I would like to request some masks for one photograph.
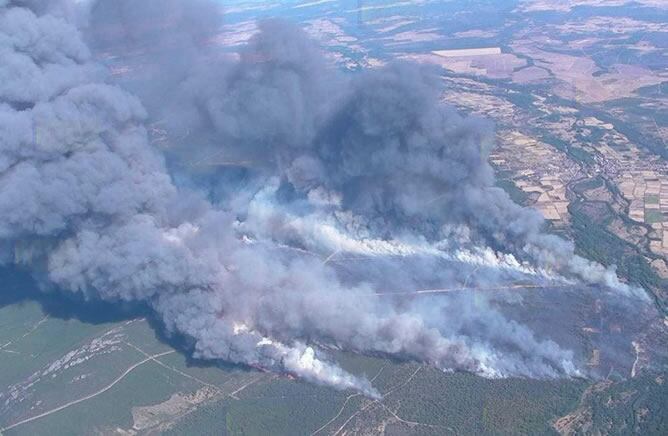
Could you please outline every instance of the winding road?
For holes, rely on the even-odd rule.
[[[93,393],[81,398],[69,402],[51,410],[17,422],[6,427],[0,429],[0,434],[6,431],[47,416],[93,398],[107,391],[124,379],[127,375],[140,366],[159,357],[177,352],[174,350],[171,350],[149,356],[148,357],[134,364],[108,385]]]

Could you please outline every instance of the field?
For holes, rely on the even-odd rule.
[[[130,317],[126,319],[93,324],[77,318],[76,314],[62,316],[47,306],[33,300],[6,305],[1,308],[3,353],[0,383],[4,386],[0,414],[4,434],[132,434],[158,430],[171,434],[202,434],[201,428],[212,434],[248,435],[267,434],[334,434],[340,429],[347,432],[372,428],[386,428],[416,434],[458,434],[473,430],[480,434],[547,432],[551,421],[575,408],[586,385],[584,381],[575,380],[539,382],[519,379],[488,380],[464,373],[446,373],[419,365],[336,353],[347,369],[369,375],[384,396],[382,401],[373,401],[354,393],[334,391],[284,377],[241,368],[190,361],[155,334],[147,319]]]

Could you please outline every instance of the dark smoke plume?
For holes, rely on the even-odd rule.
[[[210,40],[219,27],[219,10],[210,1],[157,1],[103,0],[82,4],[0,0],[0,232],[1,261],[31,269],[44,287],[109,301],[142,301],[153,307],[168,331],[187,337],[196,357],[239,363],[292,374],[340,389],[354,388],[373,396],[378,394],[366,379],[349,374],[327,358],[323,349],[334,348],[421,361],[446,370],[461,369],[487,376],[559,377],[582,373],[572,352],[503,316],[487,297],[464,294],[425,307],[418,302],[385,297],[390,292],[430,286],[500,286],[520,280],[537,284],[556,280],[605,285],[624,296],[641,292],[619,282],[614,272],[574,255],[571,244],[541,232],[542,218],[535,212],[518,206],[496,187],[487,158],[493,143],[492,127],[483,119],[464,117],[439,102],[439,80],[434,71],[402,63],[348,77],[329,67],[317,46],[297,28],[280,21],[262,22],[258,33],[238,55],[222,54]],[[116,52],[127,53],[132,78],[111,78],[93,57],[109,58]],[[351,267],[334,262],[334,255],[351,255],[370,260]],[[166,132],[162,142],[152,142],[148,129],[157,125]]]

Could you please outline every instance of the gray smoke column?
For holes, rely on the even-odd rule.
[[[541,220],[536,213],[516,206],[496,187],[486,159],[491,144],[491,127],[482,120],[462,117],[437,102],[437,80],[432,72],[402,63],[349,79],[329,68],[315,45],[298,29],[281,22],[267,21],[237,60],[210,58],[212,47],[199,47],[210,24],[218,9],[208,1],[101,1],[90,4],[90,37],[96,50],[110,50],[109,40],[93,31],[127,32],[122,51],[158,46],[144,55],[155,65],[167,69],[162,82],[148,88],[118,82],[139,92],[139,99],[111,80],[95,61],[70,17],[83,15],[66,2],[44,3],[0,0],[0,209],[0,260],[32,269],[45,288],[108,301],[144,301],[156,311],[167,331],[187,338],[194,356],[290,373],[316,383],[379,395],[365,378],[353,376],[328,359],[323,349],[333,348],[421,361],[446,370],[461,369],[492,377],[518,376],[553,377],[581,374],[573,353],[499,313],[485,297],[464,296],[435,303],[429,311],[419,304],[382,297],[392,284],[414,289],[432,281],[452,286],[503,284],[517,279],[542,283],[551,269],[600,283],[611,277],[601,266],[573,258],[570,245],[540,233]],[[240,163],[202,171],[178,164],[184,155],[207,156],[211,151]],[[375,266],[347,269],[329,264],[331,249],[366,257]],[[166,155],[151,143],[146,125],[156,120],[166,122],[170,144]],[[169,69],[181,49],[189,65]],[[173,35],[166,47],[160,46],[164,28]],[[393,278],[373,271],[394,271]]]
[[[383,69],[364,72],[352,77],[345,77],[327,65],[318,47],[301,30],[282,21],[268,20],[259,24],[259,31],[242,50],[238,61],[210,62],[211,56],[204,47],[190,57],[206,61],[206,69],[197,63],[181,82],[168,84],[178,97],[157,112],[177,137],[183,133],[182,120],[188,120],[188,131],[201,132],[192,140],[199,144],[194,150],[191,142],[174,141],[172,153],[183,159],[183,147],[194,163],[222,157],[228,162],[238,162],[247,169],[246,178],[258,177],[265,184],[267,175],[281,178],[285,192],[294,193],[287,201],[330,202],[336,198],[338,208],[354,214],[357,221],[363,221],[365,234],[383,237],[416,232],[433,241],[445,239],[454,228],[466,228],[467,245],[490,246],[496,250],[509,252],[542,268],[592,283],[612,287],[624,294],[645,298],[644,292],[620,282],[614,271],[576,256],[571,243],[542,232],[543,218],[537,211],[520,207],[502,190],[494,186],[493,170],[487,161],[494,137],[491,122],[477,117],[462,117],[451,107],[440,103],[440,82],[436,70],[405,63],[392,63]],[[230,181],[218,172],[213,175],[226,183]],[[227,201],[231,199],[213,195],[217,201]]]

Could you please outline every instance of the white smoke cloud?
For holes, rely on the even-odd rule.
[[[194,356],[283,372],[339,389],[355,389],[375,398],[379,394],[365,378],[350,374],[326,357],[319,344],[354,352],[386,355],[423,362],[445,370],[462,369],[490,377],[553,377],[581,375],[574,353],[501,314],[485,297],[462,294],[434,303],[430,313],[418,303],[399,302],[380,296],[390,290],[417,289],[426,282],[457,287],[507,284],[519,279],[539,284],[564,275],[628,291],[612,272],[594,263],[573,256],[571,245],[541,234],[541,217],[514,204],[493,185],[493,174],[486,160],[492,137],[489,125],[481,119],[465,118],[438,103],[436,81],[430,72],[403,63],[350,79],[330,69],[315,45],[296,28],[274,20],[260,25],[260,32],[236,61],[211,58],[212,47],[202,44],[216,24],[217,7],[208,1],[100,1],[86,3],[85,15],[69,2],[0,1],[0,105],[0,236],[3,260],[33,269],[44,285],[106,301],[142,301],[154,309],[168,332],[185,337]],[[95,51],[112,50],[114,43],[133,53],[147,51],[142,61],[166,73],[148,87],[122,82],[114,84],[95,61],[74,24],[83,25]],[[171,146],[166,157],[150,142],[146,122],[163,119]],[[198,162],[219,158],[239,163],[203,170],[177,164],[188,153]],[[351,265],[335,264],[335,253],[364,259]],[[173,65],[174,54],[182,55],[187,67]],[[119,27],[132,38],[113,38]],[[345,92],[332,92],[341,83]],[[137,90],[137,98],[123,87]]]

